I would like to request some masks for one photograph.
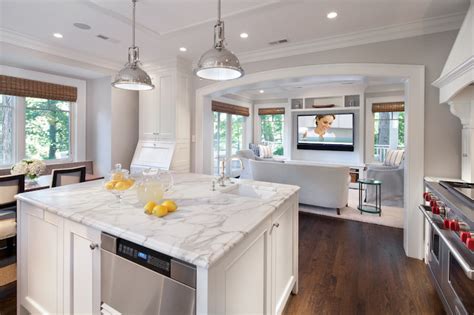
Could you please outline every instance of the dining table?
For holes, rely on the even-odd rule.
[[[42,175],[33,181],[31,181],[25,180],[25,192],[44,189],[50,188],[52,180],[52,175]],[[85,181],[99,180],[104,178],[104,177],[92,174],[88,174],[86,173]]]

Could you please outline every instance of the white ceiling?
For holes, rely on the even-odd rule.
[[[229,48],[238,54],[246,53],[270,47],[268,42],[285,38],[290,41],[278,48],[356,32],[377,29],[391,25],[402,25],[416,21],[425,21],[435,17],[465,14],[469,4],[467,0],[289,0],[222,0],[223,17],[226,24],[226,36]],[[131,42],[131,0],[0,0],[1,12],[0,31],[10,44],[15,44],[15,38],[21,38],[23,47],[29,44],[34,47],[41,43],[41,48],[49,53],[92,62],[110,68],[116,68],[125,62],[128,48]],[[137,4],[137,44],[140,48],[141,58],[145,64],[158,63],[180,56],[196,62],[200,55],[212,46],[217,0],[140,0]],[[76,21],[92,26],[91,30],[81,30],[72,26]],[[326,14],[334,9],[340,15],[334,20],[327,19]],[[105,41],[96,37],[98,33],[110,37],[112,41]],[[51,35],[57,31],[64,35],[64,39],[56,39]],[[244,40],[239,37],[240,32],[248,32],[249,38]],[[182,45],[189,50],[184,53],[177,51]],[[1,54],[8,54],[10,50],[4,50]]]

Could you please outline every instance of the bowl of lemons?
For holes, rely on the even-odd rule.
[[[128,190],[133,187],[135,183],[134,179],[130,177],[128,170],[122,168],[121,164],[116,164],[114,169],[110,171],[104,182],[104,188],[116,196],[118,202],[122,202],[123,194]]]

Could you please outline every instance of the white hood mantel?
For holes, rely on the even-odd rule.
[[[432,84],[440,89],[440,104],[446,103],[449,104],[451,113],[458,117],[461,121],[462,125],[462,150],[461,155],[462,167],[461,176],[463,180],[470,182],[474,182],[474,0],[471,0],[470,6],[444,67],[441,76]]]

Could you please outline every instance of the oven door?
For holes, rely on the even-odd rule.
[[[449,251],[448,256],[448,274],[447,272],[448,277],[447,281],[448,285],[450,298],[449,299],[451,308],[454,314],[474,314],[474,280],[469,279],[461,266],[455,257]]]

